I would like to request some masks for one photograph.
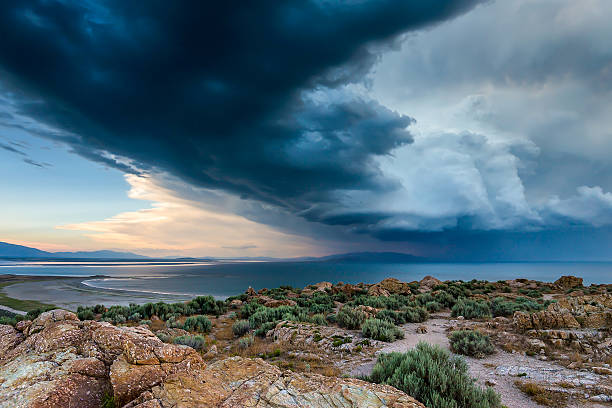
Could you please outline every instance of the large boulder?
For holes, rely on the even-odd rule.
[[[183,371],[187,372],[193,369],[203,369],[204,365],[199,353],[189,347],[165,344],[145,327],[116,327],[110,324],[90,321],[80,322],[74,313],[61,310],[54,310],[42,314],[22,333],[10,326],[0,326],[0,406],[19,408],[72,407],[94,408],[101,407],[104,396],[113,395],[118,403],[127,403],[148,389],[161,382],[168,376]]]
[[[400,281],[394,278],[387,278],[380,282],[370,286],[367,293],[371,295],[388,296],[392,294],[410,295],[412,292],[409,284],[405,282]]]
[[[583,286],[583,279],[578,277],[570,276],[563,276],[553,283],[556,288],[564,290],[575,288]]]
[[[232,357],[213,363],[201,371],[190,373],[179,373],[167,378],[165,382],[155,387],[124,408],[161,408],[180,407],[184,408],[201,407],[259,407],[263,408],[302,407],[360,407],[425,408],[422,404],[406,394],[390,386],[374,384],[355,379],[330,377],[314,374],[307,374],[284,371],[259,359],[246,359],[238,357]]]
[[[421,292],[425,292],[430,291],[435,287],[443,283],[442,282],[442,281],[434,277],[430,276],[426,276],[420,281],[419,282],[419,288]]]

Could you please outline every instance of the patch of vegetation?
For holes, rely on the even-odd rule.
[[[452,307],[451,311],[451,315],[454,317],[462,316],[467,319],[482,318],[491,318],[491,310],[488,302],[472,300],[473,299],[459,299],[456,304]]]
[[[533,300],[522,297],[518,297],[513,301],[507,300],[501,297],[497,297],[490,302],[490,308],[493,316],[495,317],[499,316],[510,317],[517,311],[532,312],[538,311],[544,309],[547,304],[541,304]]]
[[[391,321],[374,318],[370,318],[365,321],[362,326],[362,334],[366,337],[381,341],[390,342],[403,338],[404,336],[403,332],[396,326]]]
[[[250,347],[254,342],[254,336],[245,336],[239,339],[239,347],[244,349]]]
[[[366,315],[363,311],[348,307],[344,306],[336,315],[336,320],[339,325],[346,328],[351,329],[360,329],[362,325],[366,319]]]
[[[413,349],[405,353],[394,352],[380,355],[371,375],[367,380],[377,383],[388,384],[406,392],[430,408],[456,408],[460,407],[481,408],[501,408],[501,401],[499,395],[491,388],[482,388],[476,385],[468,373],[467,363],[460,357],[451,355],[446,351],[438,346],[434,346],[421,342]]]
[[[209,333],[212,327],[212,322],[205,316],[201,315],[192,316],[187,318],[184,323],[183,328],[188,331],[192,332]]]
[[[235,336],[241,336],[245,334],[250,331],[251,327],[249,321],[244,319],[240,320],[237,320],[232,326],[232,331]]]
[[[453,331],[449,337],[451,349],[455,353],[482,358],[486,355],[493,354],[495,350],[494,346],[491,342],[490,337],[477,331],[470,330]]]
[[[113,393],[108,392],[104,394],[104,395],[101,402],[101,408],[116,408],[117,406]]]
[[[549,406],[562,407],[566,405],[567,400],[567,396],[562,393],[557,393],[547,390],[536,383],[532,382],[516,380],[515,383],[516,387],[531,398],[532,400],[541,405]]]
[[[255,330],[254,335],[261,337],[265,337],[266,333],[276,327],[277,323],[276,321],[271,321],[273,322],[268,322],[264,323],[258,328]]]
[[[204,337],[199,335],[184,335],[173,338],[173,344],[184,345],[188,346],[198,351],[203,350],[206,346],[206,341]]]

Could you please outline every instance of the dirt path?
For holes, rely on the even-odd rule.
[[[585,373],[573,370],[569,370],[548,361],[541,361],[536,358],[518,354],[511,354],[498,349],[496,353],[483,359],[465,357],[472,377],[476,378],[478,384],[484,386],[488,380],[493,384],[493,388],[501,395],[503,404],[510,408],[536,408],[541,407],[520,391],[514,384],[519,372],[527,375],[521,378],[531,381],[539,382],[548,378],[561,378],[581,382],[598,381],[598,376],[592,373]],[[384,346],[380,352],[384,353],[393,352],[405,352],[414,347],[422,341],[449,349],[449,343],[446,333],[446,329],[453,324],[446,316],[437,316],[424,323],[402,325],[405,334],[405,338]],[[375,359],[355,368],[350,374],[354,376],[369,375],[375,363]],[[568,405],[568,408],[588,407],[593,408],[610,406],[593,403],[589,403],[585,405]],[[422,334],[415,332],[418,326],[423,326],[427,327],[427,333]]]

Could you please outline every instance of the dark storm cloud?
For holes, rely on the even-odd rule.
[[[62,131],[53,136],[70,144],[78,154],[130,171],[133,167],[105,153],[129,158],[136,167],[162,169],[198,186],[224,189],[248,197],[280,205],[295,212],[308,210],[319,203],[334,200],[330,192],[343,189],[390,189],[394,185],[383,178],[373,159],[413,140],[406,129],[412,119],[347,91],[345,85],[361,79],[375,61],[380,50],[390,45],[399,34],[444,20],[471,8],[478,0],[450,0],[435,2],[389,0],[336,2],[264,0],[253,4],[226,2],[130,2],[9,1],[0,3],[0,66],[5,72],[4,85],[21,91],[36,102],[19,104],[20,111]]]

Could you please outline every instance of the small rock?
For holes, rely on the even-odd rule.
[[[465,320],[464,316],[459,316],[458,315],[457,320],[462,320],[460,321]]]
[[[420,334],[424,334],[428,332],[427,327],[423,325],[421,325],[416,328],[416,333]]]
[[[612,375],[612,369],[604,367],[594,367],[592,368],[593,372],[594,372],[601,375]]]
[[[485,381],[485,385],[491,387],[498,385],[496,384],[498,383],[494,380],[492,379],[488,379]]]

